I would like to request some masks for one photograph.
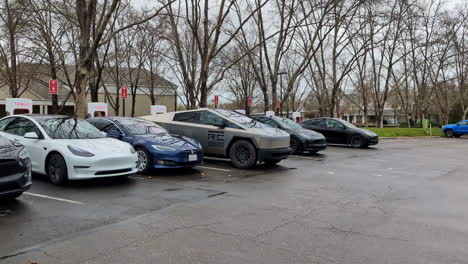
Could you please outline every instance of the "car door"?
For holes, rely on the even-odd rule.
[[[327,142],[328,142],[336,144],[346,144],[347,142],[347,137],[345,129],[345,126],[336,120],[332,119],[324,119],[324,124],[326,128],[326,134]]]
[[[195,111],[175,113],[173,121],[175,121],[166,128],[173,134],[177,134],[185,136],[196,139],[202,146],[205,154],[210,155],[215,155],[220,152],[216,150],[224,146],[224,133],[217,128],[212,125],[207,125],[206,116],[202,122],[202,115],[206,110],[200,111]]]
[[[201,110],[199,111],[195,111],[176,113],[174,116],[173,123],[170,128],[171,133],[178,134],[193,138],[200,142],[203,148],[204,153],[208,155],[221,156],[225,156],[225,150],[227,146],[230,135],[225,126],[229,127],[232,123],[217,115],[206,110]]]
[[[334,143],[329,130],[327,127],[326,120],[328,119],[320,119],[318,120],[312,120],[310,121],[315,121],[306,125],[305,128],[308,129],[313,130],[317,132],[322,134],[326,139],[327,143]]]
[[[224,156],[226,153],[226,149],[230,141],[233,137],[233,133],[227,128],[235,126],[231,122],[224,118],[220,116],[209,111],[204,110],[200,114],[200,124],[207,126],[206,134],[205,143],[207,151],[212,155],[220,156]]]
[[[0,129],[5,137],[21,144],[28,150],[31,160],[32,167],[33,171],[40,172],[44,171],[42,166],[43,162],[41,160],[42,154],[45,150],[41,149],[44,145],[36,139],[25,139],[24,134],[28,132],[36,132],[40,138],[42,134],[37,127],[33,122],[23,117],[15,117],[8,121],[4,121],[10,119],[10,118],[2,120],[2,125],[0,125]]]
[[[457,133],[464,134],[468,134],[468,121],[462,121],[458,123],[458,130],[461,131]]]
[[[19,138],[19,142],[27,148],[31,158],[32,170],[36,172],[44,173],[45,169],[45,161],[48,151],[47,152],[48,147],[43,135],[41,131],[37,125],[32,121],[26,118],[20,117],[19,120],[19,132],[20,130]],[[32,139],[24,138],[24,135],[30,132],[34,132],[38,135],[38,139]]]

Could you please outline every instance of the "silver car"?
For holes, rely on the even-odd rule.
[[[230,158],[233,165],[238,168],[246,169],[255,166],[257,162],[263,162],[270,165],[275,164],[288,157],[290,150],[289,145],[290,141],[290,137],[288,133],[276,128],[264,124],[239,113],[233,111],[221,109],[209,109],[201,108],[201,109],[168,113],[141,117],[159,124],[173,134],[177,134],[193,138],[199,141],[202,145],[205,155],[226,158]]]

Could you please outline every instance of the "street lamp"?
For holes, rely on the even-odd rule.
[[[281,101],[280,106],[280,116],[284,115],[283,114],[282,104],[283,98],[283,75],[285,75],[288,73],[284,71],[281,72],[278,72],[278,74],[280,77],[280,103]]]

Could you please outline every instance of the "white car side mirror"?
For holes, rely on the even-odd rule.
[[[39,139],[38,135],[34,132],[29,132],[25,134],[24,137],[24,138],[31,139]]]

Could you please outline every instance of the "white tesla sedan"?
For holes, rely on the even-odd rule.
[[[47,175],[53,184],[62,184],[69,180],[88,179],[102,177],[125,176],[137,172],[137,155],[132,146],[125,142],[106,137],[103,133],[86,121],[64,116],[38,115],[17,115],[6,117],[0,120],[0,135],[24,145],[30,154],[33,171],[37,173]]]

